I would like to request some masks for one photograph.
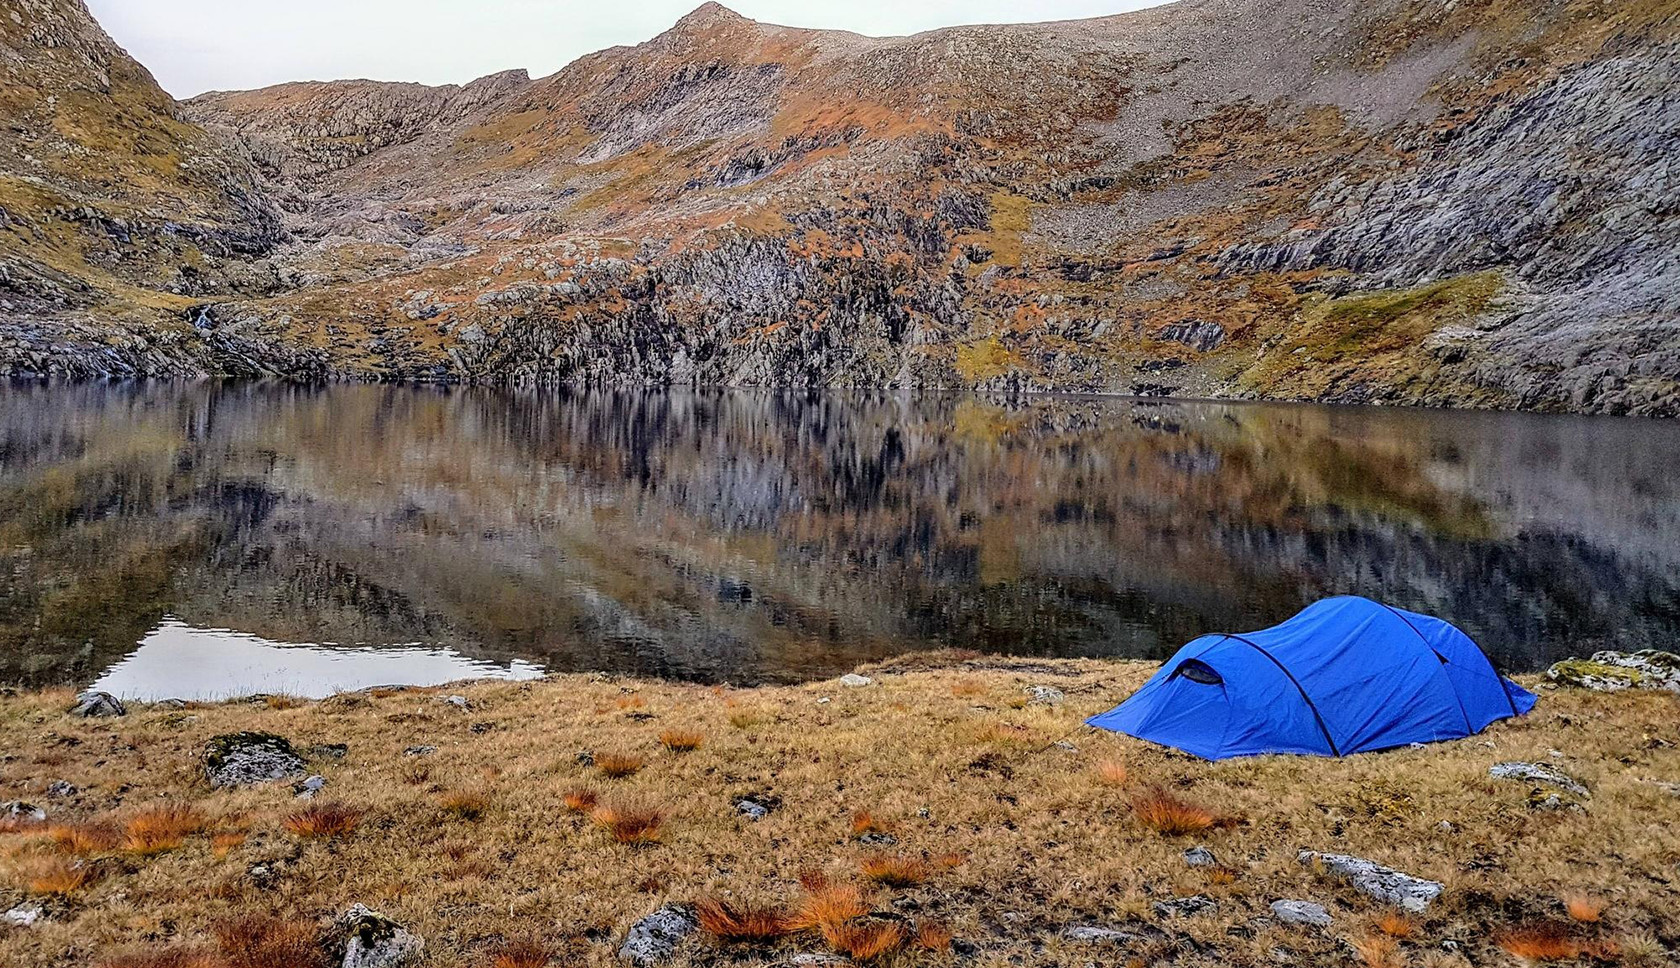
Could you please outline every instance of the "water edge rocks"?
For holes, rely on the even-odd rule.
[[[1413,913],[1421,913],[1444,892],[1444,884],[1415,877],[1365,859],[1344,855],[1303,850],[1298,855],[1298,862],[1308,866],[1321,866],[1325,871],[1349,881],[1357,890],[1378,901],[1395,905]]]
[[[238,787],[271,782],[305,773],[305,761],[285,738],[274,734],[255,732],[241,732],[214,737],[206,745],[204,761],[206,776],[212,788]]]
[[[72,715],[88,718],[120,717],[126,715],[127,711],[123,703],[111,694],[99,691],[87,691],[77,697],[76,705],[71,710]]]
[[[1680,654],[1648,649],[1632,653],[1609,650],[1597,652],[1589,659],[1570,658],[1556,663],[1546,671],[1547,680],[1559,685],[1608,692],[1630,689],[1662,689],[1680,693]]]

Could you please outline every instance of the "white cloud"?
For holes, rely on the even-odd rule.
[[[285,4],[232,0],[88,0],[89,6],[114,38],[150,69],[169,92],[183,98],[206,90],[252,88],[285,81],[358,77],[454,84],[501,70],[524,67],[537,76],[552,73],[580,55],[614,45],[638,43],[657,34],[698,4],[700,0],[642,0],[613,4],[555,0],[290,0]],[[1100,16],[1151,5],[1161,0],[920,0],[741,0],[727,5],[744,15],[766,22],[850,30],[875,35],[896,35],[962,23],[1027,22]]]

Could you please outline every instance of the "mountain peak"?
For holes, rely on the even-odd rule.
[[[752,21],[714,0],[710,0],[676,21],[674,29],[681,31],[703,30],[728,25],[747,23]]]

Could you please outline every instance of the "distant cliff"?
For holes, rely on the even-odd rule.
[[[1276,398],[1680,415],[1680,100],[1680,1],[1190,0],[1116,17],[1057,24],[955,28],[892,40],[763,25],[708,3],[647,44],[588,55],[547,79],[510,71],[458,88],[352,81],[211,94],[177,106],[103,36],[77,0],[0,0],[7,104],[29,104],[0,162],[0,367],[15,372],[212,372],[489,382],[944,387]],[[97,53],[72,63],[45,24]],[[95,185],[69,160],[91,158],[112,173]],[[77,120],[117,112],[123,124],[98,130]],[[110,64],[133,85],[100,85]]]

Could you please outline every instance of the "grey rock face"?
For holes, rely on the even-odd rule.
[[[1584,784],[1553,768],[1542,764],[1525,762],[1503,762],[1490,767],[1489,776],[1494,778],[1541,784],[1560,789],[1579,796],[1589,796],[1589,790]]]
[[[1214,913],[1218,908],[1218,903],[1202,894],[1188,897],[1174,898],[1154,903],[1153,910],[1157,916],[1164,919]]]
[[[1642,650],[1637,652],[1603,651],[1594,654],[1590,660],[1568,659],[1554,664],[1546,673],[1548,679],[1556,684],[1605,692],[1613,692],[1628,689],[1662,689],[1680,693],[1680,655],[1656,650]]]
[[[78,696],[76,705],[71,710],[72,715],[83,717],[118,717],[126,715],[126,708],[122,702],[108,693],[96,691],[89,691]]]
[[[1332,917],[1323,906],[1312,902],[1296,900],[1276,900],[1271,903],[1270,908],[1274,916],[1280,921],[1290,924],[1326,927],[1332,923]]]
[[[1113,928],[1088,925],[1069,925],[1059,933],[1064,940],[1082,943],[1122,943],[1137,940],[1139,936],[1135,933]]]
[[[47,816],[45,810],[33,804],[23,801],[10,801],[0,805],[0,818],[16,823],[45,823]]]
[[[1056,706],[1065,701],[1065,695],[1061,690],[1051,687],[1040,685],[1027,686],[1025,691],[1029,697],[1029,705]]]
[[[344,947],[342,968],[400,968],[418,960],[424,948],[424,941],[390,918],[358,903],[345,912],[336,922]]]
[[[619,959],[641,968],[657,964],[671,958],[680,944],[700,926],[692,907],[672,903],[641,919],[632,926],[618,952]]]
[[[1303,850],[1298,856],[1299,862],[1305,865],[1321,865],[1328,872],[1349,881],[1357,890],[1378,901],[1395,905],[1413,913],[1421,913],[1444,892],[1444,884],[1414,877],[1371,861],[1347,855],[1321,853]]]
[[[244,786],[276,781],[303,774],[306,762],[293,749],[289,741],[274,734],[243,732],[215,737],[207,743],[204,760],[207,778],[213,788]]]

